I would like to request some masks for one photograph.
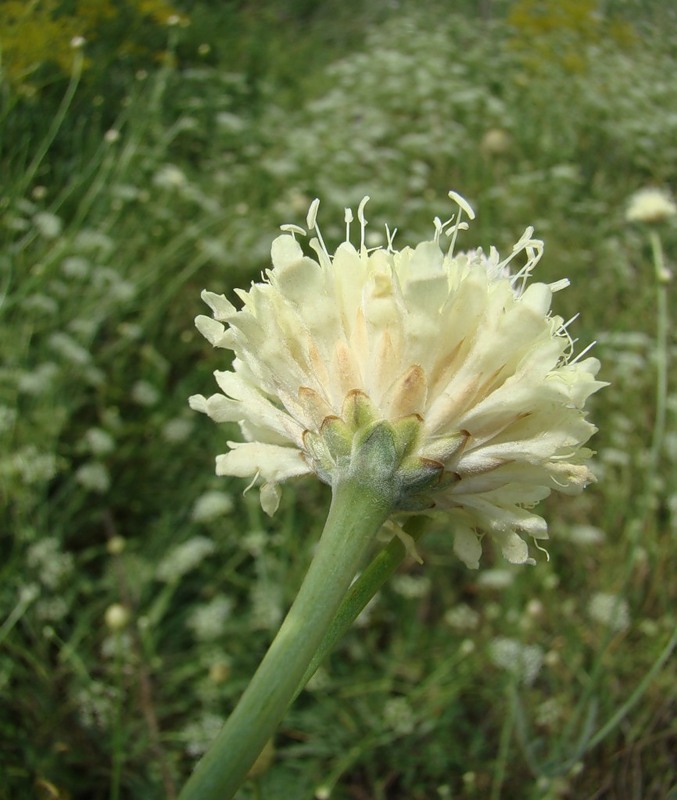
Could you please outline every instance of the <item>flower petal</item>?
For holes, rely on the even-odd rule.
[[[216,474],[222,476],[246,477],[259,475],[267,482],[278,483],[292,477],[310,473],[311,469],[306,462],[301,451],[294,448],[256,442],[247,443],[229,442],[230,452],[217,456],[216,461]]]

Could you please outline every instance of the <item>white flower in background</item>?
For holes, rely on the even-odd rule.
[[[74,249],[87,253],[94,253],[102,257],[107,255],[114,249],[114,242],[112,238],[103,232],[93,229],[83,228],[76,234],[74,242]]]
[[[207,641],[215,639],[224,634],[224,625],[232,613],[233,603],[231,599],[222,595],[218,595],[205,604],[195,607],[188,618],[187,624],[199,641]]]
[[[414,711],[409,702],[405,697],[392,697],[385,702],[383,709],[383,720],[386,728],[393,731],[398,735],[406,736],[410,734],[415,730],[416,724],[416,720]]]
[[[197,720],[185,726],[181,734],[185,749],[188,755],[197,758],[205,753],[223,726],[224,718],[215,714],[206,712]]]
[[[118,706],[119,699],[115,689],[108,685],[98,681],[90,680],[86,687],[76,692],[73,697],[79,721],[85,728],[97,730],[107,730],[114,718],[115,710]]]
[[[114,451],[115,447],[115,441],[109,433],[102,428],[92,427],[85,432],[84,439],[87,447],[92,454],[100,456],[107,455]]]
[[[131,396],[134,402],[140,405],[149,407],[157,404],[160,399],[160,393],[151,383],[145,380],[137,380],[131,388]]]
[[[62,596],[52,596],[38,601],[35,606],[35,612],[37,617],[44,622],[57,622],[63,619],[69,612],[69,606]]]
[[[165,164],[160,167],[154,175],[152,181],[155,186],[167,190],[177,189],[185,187],[188,181],[184,172],[178,167],[172,164]]]
[[[283,616],[283,602],[282,593],[279,587],[275,587],[267,581],[258,581],[251,592],[251,626],[255,629],[274,630],[278,628]]]
[[[234,502],[232,496],[224,492],[218,491],[207,491],[196,500],[191,513],[191,518],[196,522],[208,522],[231,513],[234,508]]]
[[[572,524],[567,528],[562,530],[562,537],[577,545],[588,546],[600,545],[605,542],[606,536],[604,531],[597,527],[586,524]]]
[[[537,645],[525,645],[518,641],[507,637],[497,637],[490,642],[489,649],[490,659],[495,665],[511,673],[521,682],[526,685],[531,685],[534,681],[542,667],[544,659],[543,649]]]
[[[26,297],[22,304],[24,310],[37,312],[41,314],[50,315],[55,314],[59,309],[59,305],[54,297],[45,295],[40,293],[35,293]]]
[[[463,602],[447,610],[444,615],[444,620],[449,626],[458,631],[473,630],[479,627],[481,620],[480,614],[468,605]]]
[[[352,212],[346,211],[347,240],[330,256],[315,221],[319,200],[312,203],[307,220],[314,258],[305,256],[296,238],[306,230],[289,224],[272,244],[272,268],[247,291],[236,291],[243,305],[238,311],[225,296],[202,292],[215,317],[198,316],[196,326],[213,345],[234,351],[233,369],[214,373],[222,393],[190,397],[190,405],[218,422],[239,422],[245,442],[229,442],[230,452],[217,457],[217,474],[253,478],[261,483],[261,503],[267,514],[276,512],[283,480],[313,472],[330,486],[350,465],[355,446],[375,426],[388,422],[400,461],[390,486],[395,510],[452,516],[456,552],[468,566],[478,567],[483,533],[495,540],[510,563],[531,562],[524,536],[547,539],[546,522],[530,509],[553,489],[574,494],[593,479],[586,462],[591,452],[582,446],[597,429],[585,419],[583,404],[602,384],[594,379],[600,365],[596,358],[574,358],[566,321],[550,312],[551,295],[569,282],[527,284],[543,247],[528,228],[505,260],[494,249],[454,253],[458,233],[468,227],[461,216],[475,217],[467,202],[452,192],[460,211],[445,224],[436,218],[434,239],[397,251],[388,229],[386,246],[367,250],[363,199],[358,211],[362,239],[358,249],[349,242]],[[525,263],[510,271],[521,255]]]
[[[53,478],[58,473],[59,463],[55,454],[50,452],[41,452],[33,445],[27,445],[11,455],[5,468],[10,473],[16,473],[22,481],[29,485],[47,482]]]
[[[108,628],[115,632],[119,631],[125,628],[129,622],[131,617],[129,609],[123,605],[118,603],[114,603],[107,607],[104,616],[104,620]]]
[[[638,191],[631,196],[626,213],[626,220],[631,221],[637,221],[647,223],[659,223],[677,215],[677,207],[668,192],[657,188],[645,188]]]
[[[61,265],[61,270],[64,276],[75,279],[85,279],[91,271],[91,264],[88,259],[81,256],[72,256],[64,259]]]
[[[89,351],[77,342],[74,338],[63,332],[58,331],[51,334],[48,340],[48,344],[52,350],[75,366],[83,366],[91,362],[92,357]]]
[[[63,228],[62,220],[56,215],[50,212],[38,212],[33,218],[34,223],[41,236],[46,239],[53,239],[59,236]]]
[[[492,568],[484,570],[478,577],[477,582],[478,588],[493,591],[500,591],[506,589],[513,584],[516,576],[515,571],[508,569]]]
[[[104,494],[110,489],[111,483],[111,477],[109,472],[105,465],[97,461],[89,461],[79,466],[75,473],[75,477],[78,483],[86,489],[92,491]]]
[[[393,576],[389,584],[395,592],[406,599],[419,599],[426,596],[430,590],[430,578],[426,575],[412,575],[405,573],[400,573]]]
[[[588,607],[588,614],[591,619],[607,627],[616,632],[621,632],[628,629],[630,625],[630,615],[628,603],[625,599],[615,594],[603,593],[596,593],[590,600]]]
[[[26,560],[28,568],[34,571],[40,582],[45,586],[51,589],[55,589],[62,585],[67,580],[71,579],[74,569],[74,558],[72,554],[61,550],[60,542],[54,537],[44,537],[31,545],[28,550]]]
[[[194,426],[192,420],[181,417],[177,417],[168,421],[163,427],[161,432],[164,439],[170,443],[179,443],[184,441],[189,437],[193,430]]]
[[[504,130],[497,128],[493,128],[486,131],[480,143],[479,148],[481,153],[486,156],[497,156],[504,155],[510,150],[512,143],[511,135]]]
[[[166,582],[174,582],[178,580],[197,566],[206,558],[216,551],[216,546],[211,540],[201,536],[196,536],[179,545],[170,551],[158,564],[156,574],[157,579]]]

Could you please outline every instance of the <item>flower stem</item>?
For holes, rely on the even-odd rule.
[[[299,685],[295,697],[299,694],[333,647],[347,631],[355,620],[403,561],[408,553],[407,548],[401,539],[395,537],[377,554],[355,582],[351,585]],[[406,533],[411,539],[412,546],[418,540],[425,530],[428,519],[417,515],[406,525]]]
[[[661,243],[658,233],[651,231],[649,235],[652,251],[656,279],[657,319],[656,348],[656,409],[649,464],[650,478],[652,485],[657,475],[665,431],[668,390],[669,359],[668,350],[669,326],[668,295],[668,285],[669,277],[665,267]]]
[[[228,800],[232,798],[266,743],[271,738],[293,699],[371,543],[392,510],[389,498],[367,483],[350,477],[335,483],[329,514],[314,556],[297,596],[272,644],[242,697],[208,752],[200,762],[179,796],[180,800]]]

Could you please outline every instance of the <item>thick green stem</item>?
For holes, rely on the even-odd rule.
[[[378,553],[350,588],[340,606],[298,687],[297,696],[334,646],[339,641],[362,611],[402,563],[409,551],[401,539],[394,537],[391,541]],[[412,546],[416,543],[423,533],[428,521],[426,517],[416,516],[405,526],[405,533],[410,537]]]
[[[312,561],[298,594],[276,637],[242,697],[209,751],[202,760],[180,794],[180,800],[230,800],[241,785],[255,760],[280,723],[361,564],[367,549],[392,510],[388,495],[354,478],[348,478],[335,484],[329,515]]]

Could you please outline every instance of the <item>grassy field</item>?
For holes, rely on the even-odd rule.
[[[300,583],[328,508],[328,488],[308,479],[285,487],[281,509],[269,520],[241,481],[214,477],[213,459],[238,432],[190,411],[187,396],[212,390],[212,371],[228,366],[192,327],[203,287],[230,296],[269,266],[269,247],[281,223],[303,223],[310,200],[321,197],[324,237],[331,249],[343,239],[343,209],[370,195],[370,232],[396,226],[399,246],[430,236],[433,218],[448,212],[447,190],[463,193],[478,214],[461,246],[509,249],[529,224],[546,243],[539,280],[571,279],[571,287],[556,296],[556,312],[569,320],[580,351],[592,341],[608,387],[592,399],[596,483],[578,498],[552,497],[543,505],[552,539],[537,566],[513,567],[489,551],[479,571],[470,571],[453,555],[451,531],[439,525],[419,545],[423,565],[408,560],[320,669],[286,718],[267,760],[237,796],[245,800],[512,800],[664,800],[677,797],[677,687],[669,661],[676,642],[677,494],[677,387],[668,367],[676,359],[674,282],[656,277],[657,240],[669,268],[677,253],[677,219],[650,226],[625,220],[629,197],[645,186],[677,191],[677,17],[671,3],[546,2],[458,3],[297,3],[186,4],[182,17],[146,19],[133,48],[125,38],[70,43],[73,18],[64,26],[73,53],[54,64],[44,49],[30,74],[3,58],[0,91],[0,499],[2,555],[0,566],[0,799],[149,800],[174,797],[246,685]],[[0,41],[8,55],[14,30],[6,23]]]

